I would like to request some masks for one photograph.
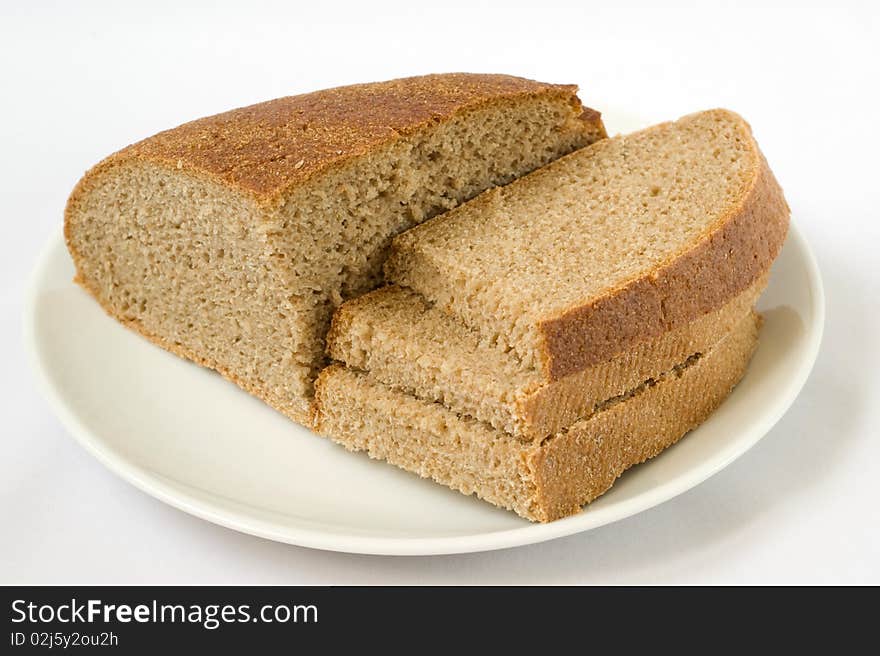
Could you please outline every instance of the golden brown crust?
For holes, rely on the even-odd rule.
[[[521,344],[520,356],[533,347],[545,379],[555,381],[631,349],[636,344],[658,336],[718,308],[751,285],[768,268],[779,253],[788,229],[789,210],[780,188],[761,153],[744,119],[724,109],[700,112],[738,123],[737,135],[747,142],[742,149],[753,154],[750,170],[744,173],[744,187],[735,202],[683,251],[677,251],[664,262],[589,299],[572,303],[567,309],[536,319],[537,343]],[[491,310],[470,307],[466,294],[456,294],[444,259],[436,254],[436,247],[422,247],[432,234],[442,240],[450,237],[442,228],[445,222],[461,229],[460,238],[467,234],[459,217],[492,216],[496,206],[503,206],[503,195],[514,194],[552,176],[568,163],[610,146],[601,142],[570,154],[502,188],[490,190],[450,212],[396,237],[385,265],[386,279],[420,292],[455,313],[471,315],[464,318],[474,327],[481,322],[473,316],[484,313],[489,329],[502,335],[511,317],[494,323]],[[645,133],[669,128],[668,122],[645,129]],[[461,276],[471,275],[461,269]]]
[[[579,118],[583,121],[589,123],[597,122],[595,123],[601,122],[601,114],[596,110],[588,107],[584,107],[582,112]]]
[[[456,414],[439,404],[427,402],[386,386],[368,375],[336,364],[325,369],[316,381],[315,430],[352,450],[360,451],[460,491],[514,511],[532,521],[550,521],[574,513],[607,490],[626,469],[660,453],[708,417],[743,376],[757,342],[758,316],[749,312],[721,342],[700,357],[689,358],[666,373],[604,404],[595,414],[542,441],[524,442],[475,420]]]
[[[262,204],[272,204],[288,189],[323,171],[368,153],[430,124],[443,122],[458,114],[491,104],[509,102],[534,96],[567,97],[580,108],[575,85],[553,85],[505,75],[453,73],[431,75],[341,87],[277,99],[199,119],[157,134],[113,154],[91,170],[86,177],[124,161],[143,160],[210,179],[252,197]],[[600,121],[595,111],[590,120]]]
[[[744,194],[740,203],[719,222],[720,227],[704,237],[688,251],[659,266],[651,273],[608,293],[594,302],[568,311],[560,316],[546,320],[540,324],[542,355],[545,371],[551,380],[556,380],[629,349],[642,340],[658,336],[721,306],[732,297],[748,288],[771,264],[781,250],[788,229],[789,211],[780,186],[761,155],[751,186]]]
[[[536,496],[530,518],[545,522],[577,513],[582,506],[607,491],[624,471],[659,454],[704,421],[718,407],[744,375],[756,346],[760,318],[752,313],[705,358],[680,373],[680,379],[674,386],[661,383],[649,387],[633,402],[622,401],[599,413],[590,421],[576,425],[569,431],[550,438],[528,457],[528,468],[536,483]],[[672,372],[666,378],[675,379],[678,375]]]
[[[517,400],[517,411],[522,418],[521,437],[525,439],[539,439],[573,424],[583,413],[582,399],[592,398],[599,401],[626,390],[620,383],[627,381],[629,387],[666,370],[690,356],[707,352],[729,335],[745,316],[751,313],[757,299],[766,287],[770,275],[767,270],[754,284],[716,310],[651,340],[644,340],[625,353],[619,353],[610,359],[590,366],[539,388]],[[597,394],[599,390],[605,391],[604,397]],[[616,388],[609,385],[612,380],[617,384]]]
[[[374,380],[428,402],[438,402],[460,415],[473,417],[524,441],[539,440],[566,429],[607,399],[620,394],[668,370],[697,353],[705,353],[722,340],[749,313],[766,284],[770,272],[765,272],[756,283],[721,307],[657,338],[643,341],[630,350],[552,382],[543,381],[536,371],[527,372],[514,366],[515,359],[476,345],[475,334],[415,293],[390,285],[345,303],[337,311],[327,345],[327,355],[354,370],[367,371]]]

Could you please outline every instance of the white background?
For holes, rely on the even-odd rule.
[[[197,4],[150,2],[137,9],[126,3],[8,2],[0,10],[0,205],[2,212],[0,363],[0,583],[493,583],[880,582],[880,386],[878,382],[878,294],[880,250],[877,112],[880,81],[880,14],[875,3],[674,3],[590,3],[446,1],[431,9],[413,0],[399,3],[364,2]],[[24,286],[40,248],[61,222],[65,197],[85,168],[125,144],[189,119],[266,99],[335,85],[423,73],[459,70],[510,73],[546,81],[579,83],[585,103],[661,120],[717,105],[736,109],[749,120],[793,207],[793,219],[812,243],[825,279],[828,313],[824,344],[811,379],[789,413],[757,447],[710,481],[651,511],[586,534],[502,552],[443,557],[391,558],[327,553],[263,541],[215,526],[163,505],[108,473],[67,435],[38,393],[20,344]]]

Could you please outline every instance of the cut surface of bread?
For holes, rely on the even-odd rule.
[[[751,312],[708,353],[691,357],[666,373],[606,403],[590,417],[578,421],[566,430],[540,441],[525,442],[474,419],[462,417],[438,403],[428,402],[382,384],[370,375],[337,365],[325,369],[316,382],[315,429],[351,450],[365,451],[373,458],[380,459],[464,493],[473,495],[534,521],[551,521],[577,512],[585,504],[605,492],[626,469],[658,454],[707,418],[743,376],[757,341],[759,317]]]
[[[719,308],[660,336],[638,343],[634,348],[555,381],[548,381],[540,370],[524,365],[515,355],[479,339],[479,335],[414,292],[395,286],[384,287],[343,304],[336,312],[327,340],[329,356],[354,369],[369,372],[372,378],[424,400],[441,403],[453,411],[491,424],[495,428],[525,439],[539,439],[564,429],[610,397],[615,397],[672,368],[694,354],[706,352],[732,330],[751,309],[767,282],[767,274]]]
[[[641,340],[660,335],[718,307],[753,284],[778,254],[787,232],[789,211],[781,191],[743,118],[727,110],[711,110],[600,142],[565,157],[505,187],[490,190],[466,204],[396,237],[384,270],[389,281],[414,290],[504,350],[512,350],[523,363],[540,369],[555,380],[628,350]]]
[[[315,376],[325,362],[324,339],[335,306],[376,286],[391,237],[496,185],[503,184],[605,136],[599,113],[583,108],[572,86],[545,84],[508,76],[448,74],[345,87],[270,101],[187,123],[118,151],[89,171],[73,190],[65,214],[65,237],[81,284],[110,314],[167,349],[216,370],[298,421],[306,421]]]

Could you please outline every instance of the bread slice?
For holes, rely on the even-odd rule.
[[[441,403],[453,411],[486,422],[493,427],[526,440],[539,439],[562,430],[611,397],[615,397],[668,370],[694,354],[707,352],[749,313],[767,282],[767,274],[721,307],[659,337],[643,341],[630,350],[555,381],[548,381],[539,370],[524,365],[512,354],[480,340],[477,334],[414,292],[392,285],[344,303],[336,312],[327,340],[329,356],[355,369],[369,372],[371,377],[388,386],[428,401]]]
[[[577,512],[581,506],[605,492],[626,469],[658,454],[700,423],[721,403],[744,373],[756,345],[759,317],[751,312],[711,351],[688,359],[675,368],[606,403],[590,417],[576,422],[567,430],[540,441],[525,442],[473,419],[462,417],[439,404],[427,402],[381,384],[371,376],[335,364],[321,373],[316,385],[316,429],[351,450],[365,451],[373,458],[381,459],[466,494],[472,494],[535,521],[551,521]]]
[[[552,85],[501,75],[447,74],[344,87],[270,101],[187,123],[121,150],[91,169],[75,187],[65,213],[65,236],[77,270],[76,279],[113,316],[165,348],[215,370],[299,421],[307,419],[314,377],[325,362],[323,339],[335,306],[378,285],[388,244],[394,235],[493,186],[502,184],[605,136],[599,113],[582,107],[574,86]]]
[[[695,114],[628,135],[605,140],[561,159],[505,187],[486,192],[469,203],[395,238],[385,270],[389,281],[414,290],[479,333],[488,342],[515,353],[524,364],[539,368],[554,381],[628,350],[643,339],[659,336],[719,307],[754,283],[778,254],[787,232],[789,211],[781,191],[743,118],[723,109]]]

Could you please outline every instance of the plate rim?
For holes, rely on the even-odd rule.
[[[787,239],[796,243],[806,266],[806,277],[812,302],[813,315],[808,325],[809,336],[795,376],[760,422],[750,430],[748,438],[736,443],[724,457],[659,484],[625,503],[543,524],[529,523],[517,528],[467,535],[432,537],[386,537],[339,533],[304,527],[279,527],[272,522],[221,508],[209,501],[166,482],[106,447],[72,411],[60,390],[56,388],[49,375],[36,338],[36,312],[40,287],[55,248],[64,244],[62,228],[56,228],[43,246],[28,280],[24,299],[23,332],[27,360],[43,396],[62,425],[86,451],[113,473],[143,492],[173,507],[199,518],[242,533],[292,545],[329,551],[370,555],[441,555],[490,551],[543,542],[588,531],[622,520],[659,505],[697,486],[729,465],[749,450],[764,437],[789,409],[807,381],[817,358],[823,336],[826,310],[824,288],[817,260],[805,237],[794,222],[790,222]]]

